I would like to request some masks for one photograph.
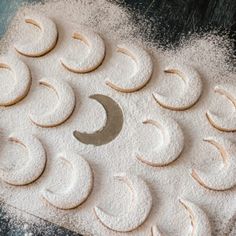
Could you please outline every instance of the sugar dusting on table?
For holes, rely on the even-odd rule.
[[[93,211],[94,205],[99,205],[105,210],[115,215],[126,211],[130,196],[123,184],[113,180],[111,175],[121,172],[130,172],[141,176],[148,184],[152,192],[153,204],[151,214],[143,225],[127,235],[148,235],[152,226],[156,224],[166,235],[186,235],[190,229],[190,221],[185,211],[178,201],[179,197],[185,197],[197,204],[206,212],[210,220],[214,236],[232,231],[230,235],[234,235],[231,224],[233,228],[236,209],[235,200],[235,188],[229,191],[219,192],[208,191],[194,182],[189,173],[190,167],[195,167],[210,171],[219,168],[221,161],[217,151],[203,142],[202,139],[209,136],[218,135],[234,140],[235,133],[223,133],[212,128],[206,118],[205,114],[208,109],[213,109],[216,113],[228,115],[233,110],[224,98],[214,94],[213,88],[219,83],[231,83],[235,85],[235,68],[233,68],[231,43],[226,36],[218,36],[214,34],[210,34],[203,36],[194,35],[175,49],[163,49],[158,42],[152,43],[142,36],[142,32],[147,22],[137,25],[133,22],[128,11],[115,4],[102,0],[96,1],[47,1],[43,4],[26,5],[19,9],[6,34],[0,42],[0,53],[13,53],[12,45],[17,40],[32,40],[38,37],[39,31],[23,24],[23,18],[25,14],[36,12],[50,16],[58,26],[59,34],[59,39],[54,50],[40,58],[30,58],[19,56],[31,69],[33,83],[29,95],[21,102],[13,107],[1,108],[0,113],[1,142],[5,145],[4,141],[8,135],[16,130],[28,131],[38,136],[42,141],[47,151],[48,162],[45,172],[39,180],[29,186],[19,187],[12,187],[0,182],[0,197],[4,199],[10,204],[18,208],[83,234],[88,235],[124,235],[107,229],[98,221]],[[94,187],[91,194],[86,202],[74,210],[65,211],[57,210],[43,201],[40,195],[40,190],[44,187],[50,185],[57,191],[61,191],[69,180],[71,175],[69,167],[62,164],[57,158],[57,153],[69,148],[82,155],[90,164],[94,172]],[[162,114],[173,118],[179,123],[183,130],[185,138],[185,148],[179,159],[169,166],[161,168],[155,168],[142,164],[136,160],[135,154],[141,144],[143,152],[150,152],[161,138],[161,134],[150,126],[143,126],[142,121],[148,119],[157,119]],[[203,84],[203,92],[198,103],[188,110],[181,112],[177,112],[161,108],[153,99],[152,94],[158,86],[163,92],[172,96],[178,96],[183,86],[176,77],[167,78],[163,71],[172,62],[179,64],[187,63],[193,66],[200,73]],[[75,111],[68,121],[60,126],[50,129],[39,128],[30,122],[28,115],[34,108],[43,113],[55,105],[55,95],[44,88],[38,87],[38,81],[45,76],[59,77],[68,81],[75,91],[77,103]],[[105,85],[105,80],[108,74],[114,79],[127,78],[133,73],[133,65],[130,59],[123,55],[115,52],[116,45],[122,42],[130,42],[142,45],[152,56],[154,64],[154,70],[151,81],[141,90],[135,93],[128,94],[118,93]],[[125,118],[122,132],[114,141],[104,146],[94,147],[80,143],[73,138],[72,132],[77,129],[94,131],[100,128],[104,122],[104,113],[101,107],[88,96],[95,93],[100,93],[113,97],[123,109]],[[63,55],[68,54],[82,56],[86,54],[86,50],[84,46],[71,38],[71,33],[79,24],[99,33],[105,41],[106,47],[106,57],[102,65],[96,70],[87,74],[75,74],[67,71],[60,65],[59,58]],[[7,164],[11,160],[13,152],[21,160],[26,153],[17,146],[6,146],[1,153],[1,163]],[[16,169],[21,166],[20,160],[13,163]],[[8,214],[16,212],[9,207]]]

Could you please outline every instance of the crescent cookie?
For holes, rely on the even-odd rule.
[[[183,149],[184,145],[184,136],[182,130],[178,124],[174,119],[167,117],[162,116],[164,117],[158,117],[158,119],[156,120],[148,120],[142,123],[146,124],[150,124],[153,125],[162,131],[162,137],[163,141],[162,145],[160,145],[149,154],[144,154],[139,152],[136,154],[136,158],[140,161],[148,165],[156,167],[160,167],[168,165],[177,159],[180,155]]]
[[[127,44],[118,45],[117,50],[117,52],[120,52],[128,56],[132,59],[133,59],[136,65],[136,70],[134,74],[128,78],[127,79],[125,83],[122,81],[114,81],[111,79],[107,79],[106,81],[106,85],[118,91],[126,93],[131,93],[141,89],[148,83],[151,78],[151,77],[153,70],[153,63],[150,55],[142,48],[136,45],[131,45],[133,44],[125,43]]]
[[[89,48],[89,52],[87,56],[80,58],[82,57],[74,58],[70,58],[67,56],[62,57],[60,60],[62,65],[68,70],[77,73],[85,73],[90,72],[96,69],[102,62],[105,56],[105,45],[103,39],[96,33],[92,31],[85,29],[81,29],[79,30],[74,32],[72,36],[75,40],[80,40],[86,44]]]
[[[153,96],[156,102],[163,107],[172,110],[178,111],[182,111],[187,109],[193,106],[199,99],[202,92],[202,82],[199,74],[193,67],[186,65],[182,65],[182,66],[174,64],[165,69],[164,72],[169,74],[173,74],[177,76],[182,80],[184,84],[184,88],[182,93],[181,96],[176,97],[166,96],[162,95],[162,91],[157,91],[153,93]]]
[[[13,133],[9,138],[9,140],[12,141],[16,142],[20,144],[27,150],[28,154],[28,159],[27,161],[20,169],[7,171],[3,168],[0,169],[0,178],[5,182],[12,185],[26,185],[31,183],[38,179],[44,171],[46,163],[46,154],[43,146],[39,140],[39,139],[32,135],[24,132]]]
[[[5,68],[10,70],[13,74],[14,80],[13,87],[10,91],[4,92],[0,94],[0,106],[9,106],[15,104],[20,101],[28,94],[31,84],[31,78],[30,71],[28,67],[24,62],[17,58],[9,56],[2,56],[4,57],[0,57],[0,68]]]
[[[121,181],[124,181],[131,190],[132,194],[132,207],[128,209],[126,213],[117,216],[111,215],[103,211],[101,208],[97,207],[94,208],[95,215],[96,215],[100,222],[108,228],[115,231],[122,232],[127,232],[131,231],[135,229],[139,226],[145,221],[149,214],[152,206],[152,197],[149,189],[147,185],[144,180],[137,176],[125,173],[121,173],[114,176],[116,178]]]
[[[47,188],[42,190],[42,197],[48,202],[52,205],[57,208],[66,210],[74,208],[82,204],[88,197],[92,189],[93,183],[93,174],[91,169],[87,161],[81,156],[69,151],[61,154],[61,160],[64,161],[69,162],[72,168],[72,177],[71,182],[69,186],[65,191],[59,192],[54,192]]]
[[[211,228],[210,223],[207,216],[205,212],[195,204],[185,199],[179,199],[180,202],[188,212],[190,216],[192,228],[192,232],[191,235],[194,236],[211,236]]]
[[[42,15],[36,14],[32,15],[29,15],[25,17],[25,22],[34,25],[40,29],[41,31],[41,36],[38,40],[24,44],[19,42],[15,43],[14,47],[19,53],[25,55],[25,56],[36,57],[43,56],[54,48],[56,44],[58,36],[58,33],[56,25],[50,18]]]
[[[228,132],[232,132],[236,131],[236,115],[234,111],[231,116],[227,115],[224,115],[220,116],[216,115],[210,111],[207,111],[206,114],[208,120],[211,125],[215,128],[221,131]],[[233,106],[233,107],[235,111],[236,105],[236,86],[234,86],[230,84],[226,84],[222,85],[217,85],[214,89],[215,93],[217,93],[223,96],[230,101]]]
[[[29,116],[31,121],[35,124],[42,127],[54,127],[59,125],[65,122],[71,115],[74,109],[75,105],[75,95],[72,88],[70,86],[67,82],[62,80],[63,79],[48,78],[44,78],[39,81],[39,83],[53,89],[55,91],[58,98],[58,102],[53,111],[40,115],[39,115],[32,113]]]
[[[230,140],[220,137],[215,136],[217,137],[210,137],[203,140],[205,141],[216,147],[219,151],[221,155],[224,164],[222,168],[211,174],[198,170],[194,169],[192,169],[191,174],[194,179],[201,185],[206,188],[212,190],[224,191],[233,188],[236,184],[236,148],[235,144],[230,141]]]

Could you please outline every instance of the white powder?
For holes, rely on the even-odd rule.
[[[231,112],[232,106],[221,96],[214,95],[213,88],[219,83],[231,83],[235,85],[235,73],[228,62],[230,53],[229,44],[226,39],[211,35],[199,38],[194,37],[183,44],[175,50],[164,50],[158,46],[144,41],[137,33],[143,28],[134,27],[127,12],[117,6],[103,0],[95,1],[61,1],[48,1],[44,5],[25,6],[18,11],[0,45],[0,51],[14,53],[11,47],[17,40],[31,41],[37,38],[40,34],[37,28],[23,23],[24,15],[35,12],[49,15],[57,25],[59,32],[59,37],[56,47],[45,56],[38,58],[29,58],[18,55],[30,67],[33,83],[28,96],[17,105],[0,109],[1,147],[1,162],[6,166],[14,163],[14,168],[19,168],[24,165],[26,152],[15,144],[10,146],[6,141],[6,136],[15,131],[28,131],[37,136],[42,142],[46,150],[48,162],[43,175],[33,184],[21,187],[13,187],[0,181],[0,197],[15,207],[85,235],[125,235],[105,228],[98,220],[93,211],[94,206],[98,205],[104,210],[113,215],[125,213],[131,206],[132,200],[127,187],[122,183],[116,181],[111,177],[116,173],[129,172],[140,176],[147,182],[152,194],[153,202],[151,213],[143,225],[127,235],[147,235],[154,224],[166,235],[187,235],[191,230],[190,218],[179,202],[179,196],[188,199],[203,209],[209,218],[213,233],[219,235],[226,231],[234,232],[226,222],[232,218],[236,210],[235,199],[235,189],[220,192],[208,191],[195,182],[190,175],[189,169],[193,167],[210,172],[219,168],[222,162],[216,149],[201,140],[206,137],[216,135],[233,139],[236,134],[219,132],[210,125],[205,114],[208,109],[213,108],[215,112],[226,115]],[[70,166],[64,165],[57,158],[57,154],[67,149],[79,153],[88,161],[94,172],[94,186],[92,192],[85,203],[73,210],[58,210],[45,202],[40,195],[41,189],[49,185],[55,192],[65,190],[70,182],[71,172]],[[161,141],[161,134],[155,127],[143,125],[142,121],[149,119],[157,119],[161,114],[174,118],[182,128],[185,138],[185,145],[181,156],[169,166],[160,168],[150,167],[137,161],[135,154],[142,145],[142,152],[150,153]],[[200,73],[203,84],[203,92],[197,104],[185,111],[180,112],[168,110],[161,107],[156,103],[152,96],[158,86],[161,91],[169,96],[179,96],[183,87],[178,78],[167,75],[162,71],[171,63],[190,63]],[[126,56],[115,51],[116,45],[126,41],[143,44],[152,55],[154,70],[150,82],[141,90],[135,93],[127,94],[119,93],[105,85],[105,80],[109,74],[114,81],[123,78],[128,78],[134,71],[134,63]],[[70,83],[76,95],[76,107],[71,117],[63,124],[55,128],[41,128],[31,123],[28,115],[32,110],[43,113],[53,109],[57,100],[56,94],[46,88],[38,86],[38,81],[43,77],[51,76],[65,80]],[[77,129],[81,131],[95,131],[104,125],[105,116],[103,108],[95,101],[87,97],[96,93],[106,94],[117,101],[124,111],[124,126],[118,137],[110,143],[106,145],[95,147],[78,142],[72,135],[73,131]],[[64,55],[81,58],[87,54],[87,48],[80,41],[70,39],[74,28],[80,25],[96,31],[104,39],[106,47],[106,58],[98,69],[90,73],[84,74],[76,74],[68,71],[60,64],[59,59]],[[4,86],[0,86],[0,95],[3,89],[11,88],[8,80],[4,79]],[[1,71],[0,76],[6,75],[11,78],[11,74]]]

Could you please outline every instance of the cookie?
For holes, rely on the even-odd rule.
[[[100,222],[108,228],[115,231],[123,232],[127,232],[131,231],[135,229],[139,226],[145,221],[149,214],[152,206],[152,197],[149,189],[147,185],[140,177],[134,175],[123,173],[121,173],[114,176],[116,178],[121,181],[124,181],[131,190],[132,194],[132,207],[128,209],[126,213],[116,216],[105,213],[101,208],[97,207],[93,208],[95,213]]]
[[[221,131],[228,132],[232,132],[236,131],[236,115],[234,111],[232,114],[233,115],[222,115],[220,116],[215,114],[210,111],[207,111],[206,114],[208,120],[211,125],[215,128]],[[230,101],[233,106],[234,110],[236,107],[236,95],[235,90],[236,92],[236,87],[231,84],[226,84],[222,85],[217,85],[214,89],[215,93],[222,95]]]
[[[88,55],[81,57],[76,58],[71,58],[65,55],[65,56],[60,59],[62,65],[68,70],[77,73],[85,73],[90,72],[96,69],[102,62],[105,56],[105,45],[103,39],[96,33],[92,31],[85,29],[81,29],[76,31],[75,31],[72,36],[74,39],[79,40],[86,44],[89,49]]]
[[[87,161],[81,156],[73,152],[67,151],[67,152],[60,154],[60,159],[69,163],[72,168],[72,173],[71,182],[67,188],[63,191],[58,192],[54,192],[48,188],[43,189],[41,193],[42,197],[48,202],[52,205],[57,208],[66,210],[75,208],[83,203],[88,197],[92,189],[93,185],[93,174],[91,169]]]
[[[1,166],[0,173],[0,178],[5,182],[12,185],[26,185],[31,183],[38,179],[44,171],[46,163],[46,154],[43,146],[39,140],[39,139],[34,136],[35,135],[28,134],[25,132],[20,132],[12,134],[9,138],[9,140],[12,141],[16,142],[20,144],[27,150],[28,154],[28,158],[25,164],[20,168],[16,170],[9,170],[11,171],[6,170],[2,167]]]
[[[58,36],[58,33],[56,25],[50,18],[39,14],[32,14],[34,15],[29,15],[25,17],[25,22],[34,25],[40,29],[41,31],[41,37],[38,39],[34,41],[26,43],[25,44],[20,42],[15,43],[14,48],[15,46],[16,51],[23,55],[31,57],[36,57],[43,56],[54,48],[56,44]]]
[[[194,179],[201,185],[206,188],[212,190],[224,191],[233,188],[236,184],[236,161],[235,157],[236,153],[236,146],[228,139],[219,136],[214,137],[210,137],[203,140],[207,142],[216,147],[219,151],[224,164],[223,167],[212,173],[207,173],[199,170],[193,169],[192,168],[191,174]]]
[[[9,106],[15,104],[20,101],[28,94],[31,84],[31,78],[30,71],[28,67],[24,62],[17,58],[10,56],[5,56],[0,58],[0,68],[4,68],[8,69],[13,73],[14,77],[14,81],[12,90],[1,93],[0,98],[0,106]]]
[[[137,91],[141,89],[148,83],[151,78],[151,77],[153,70],[153,63],[150,55],[142,48],[136,45],[135,45],[127,43],[126,44],[118,45],[117,50],[117,52],[120,52],[128,56],[135,62],[136,66],[136,68],[135,73],[125,80],[120,80],[114,81],[110,78],[106,80],[106,85],[120,92],[129,93],[131,93]]]
[[[53,111],[39,115],[34,113],[30,113],[29,117],[32,122],[37,125],[43,127],[54,127],[59,125],[66,121],[71,115],[74,109],[75,105],[75,95],[72,88],[70,86],[67,82],[61,79],[51,78],[44,78],[39,81],[39,84],[41,84],[53,89],[56,93],[58,98],[58,100],[57,104],[53,110]]]
[[[184,136],[182,131],[180,127],[177,122],[173,119],[168,117],[158,117],[158,119],[156,120],[148,120],[142,123],[146,124],[150,124],[154,126],[162,131],[162,138],[163,140],[162,145],[158,145],[158,147],[151,152],[147,154],[141,153],[140,151],[136,154],[136,158],[146,164],[152,166],[156,167],[160,167],[168,165],[177,159],[180,155],[183,149],[184,145]]]
[[[173,74],[179,77],[183,82],[184,86],[183,85],[183,90],[180,96],[176,97],[172,96],[166,96],[162,95],[162,91],[159,89],[153,93],[153,96],[156,102],[164,108],[171,109],[169,110],[182,111],[188,109],[194,105],[199,99],[202,92],[202,82],[199,73],[191,66],[185,65],[179,66],[181,65],[170,65],[169,67],[164,70],[164,72],[169,74]]]

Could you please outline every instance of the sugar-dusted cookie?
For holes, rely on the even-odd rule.
[[[203,140],[207,142],[208,142],[214,146],[218,149],[220,153],[224,163],[223,167],[219,169],[213,173],[208,173],[195,169],[194,168],[191,172],[192,177],[200,184],[204,187],[208,189],[215,190],[225,190],[230,189],[236,185],[236,146],[228,139],[222,137],[216,136],[218,137],[210,137]]]
[[[47,53],[52,50],[55,46],[57,41],[58,35],[58,33],[56,25],[50,18],[40,14],[32,14],[34,15],[29,15],[25,17],[25,22],[34,25],[39,28],[40,28],[41,32],[41,37],[38,39],[34,41],[28,43],[24,43],[18,42],[14,44],[15,49],[20,53],[26,56],[34,57],[38,57],[43,55]]]
[[[60,59],[61,63],[64,67],[70,71],[77,73],[84,73],[92,71],[96,69],[102,62],[105,56],[105,45],[103,39],[96,33],[90,30],[86,29],[79,29],[74,32],[72,36],[75,40],[80,40],[88,46],[89,50],[89,54],[83,57],[77,57],[71,58],[66,55],[65,55]]]
[[[19,59],[15,57],[9,56],[2,56],[4,57],[0,57],[0,68],[4,68],[8,69],[13,73],[14,79],[14,83],[12,83],[12,89],[9,91],[4,92],[0,94],[0,106],[7,106],[12,105],[20,101],[27,95],[31,85],[31,78],[30,71],[28,67],[24,62]]]
[[[127,44],[118,45],[117,50],[117,52],[120,52],[125,54],[134,60],[136,67],[135,73],[125,80],[126,81],[122,80],[113,81],[111,77],[106,80],[106,84],[112,88],[118,91],[128,93],[134,92],[142,88],[147,84],[151,77],[153,70],[153,63],[150,55],[142,48],[136,45],[133,45],[129,43],[125,43]]]
[[[125,232],[131,231],[135,229],[139,226],[145,221],[149,214],[152,206],[152,197],[149,189],[146,183],[139,177],[134,175],[122,173],[113,176],[119,180],[124,181],[131,190],[132,194],[132,205],[127,211],[127,212],[121,215],[115,216],[111,214],[104,212],[101,208],[97,207],[94,208],[95,213],[98,218],[101,222],[104,225],[108,228],[114,230],[114,231]]]
[[[153,167],[161,166],[165,166],[171,163],[179,157],[183,149],[184,145],[184,136],[182,131],[180,127],[177,122],[173,119],[168,117],[158,117],[158,119],[156,120],[148,120],[142,123],[147,124],[151,124],[153,125],[162,131],[162,137],[163,141],[161,145],[158,146],[158,147],[148,154],[146,153],[142,153],[138,152],[136,155],[137,159],[148,165],[155,166]]]
[[[208,111],[207,110],[206,115],[211,125],[217,129],[221,131],[229,132],[236,131],[236,114],[234,111],[232,115],[220,115],[222,116],[216,115],[210,111]],[[215,92],[226,97],[232,104],[235,110],[236,106],[236,86],[234,86],[231,84],[225,84],[223,85],[217,85],[214,89]]]
[[[53,127],[61,124],[67,120],[69,118],[73,111],[75,106],[75,96],[73,90],[67,82],[61,79],[52,78],[52,77],[50,78],[44,78],[39,81],[39,83],[53,89],[56,93],[57,94],[58,100],[57,104],[53,110],[47,113],[40,115],[38,115],[34,113],[30,113],[29,117],[30,117],[31,121],[37,125],[43,127]]]
[[[189,201],[184,199],[180,199],[180,202],[188,212],[190,216],[192,228],[192,232],[191,235],[194,236],[211,236],[211,228],[210,223],[207,216],[205,212],[195,204]]]
[[[67,188],[64,191],[56,192],[51,191],[49,187],[42,190],[42,197],[52,205],[57,208],[62,209],[71,209],[76,207],[82,204],[88,197],[92,189],[93,183],[93,174],[91,169],[87,161],[81,156],[73,152],[67,151],[67,152],[60,154],[62,160],[70,163],[72,170],[72,175],[71,182]]]
[[[16,170],[5,170],[3,166],[0,169],[0,178],[5,182],[12,185],[25,185],[29,184],[33,182],[40,177],[45,168],[46,162],[46,154],[43,146],[39,140],[39,139],[34,136],[35,135],[28,134],[25,132],[20,132],[12,134],[9,138],[9,140],[12,141],[16,142],[22,145],[27,150],[28,154],[28,159],[24,165],[20,168]]]
[[[169,74],[173,74],[179,77],[183,82],[184,83],[183,90],[180,96],[176,97],[170,96],[166,96],[162,95],[162,91],[159,89],[153,93],[153,96],[157,103],[161,105],[162,107],[173,110],[180,111],[185,110],[193,106],[198,100],[202,92],[202,82],[199,74],[192,66],[186,65],[182,65],[182,66],[173,64],[175,65],[173,65],[167,66],[169,67],[164,70],[164,72]]]

